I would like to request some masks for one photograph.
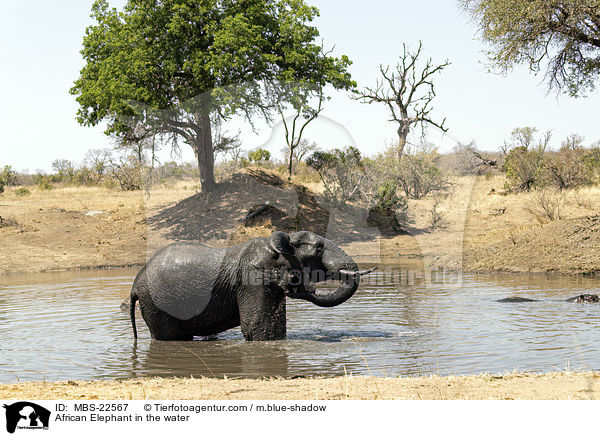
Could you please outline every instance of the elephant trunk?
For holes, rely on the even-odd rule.
[[[325,277],[335,280],[340,280],[341,284],[334,292],[325,294],[310,293],[303,298],[320,307],[333,307],[343,303],[354,295],[360,283],[360,277],[373,271],[375,268],[365,271],[359,271],[357,266],[350,256],[332,243],[326,245],[324,251],[323,264],[326,270]]]
[[[356,276],[354,277],[347,277],[342,280],[342,284],[337,288],[335,292],[326,294],[308,294],[305,299],[320,307],[333,307],[341,304],[354,295],[360,283],[360,276]]]

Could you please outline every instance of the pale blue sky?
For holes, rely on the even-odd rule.
[[[600,93],[596,92],[585,99],[574,99],[546,94],[541,78],[529,74],[525,68],[520,68],[505,77],[488,73],[482,64],[484,47],[475,37],[475,27],[457,7],[455,0],[406,1],[312,0],[322,13],[317,24],[327,45],[335,45],[337,54],[345,53],[355,62],[350,69],[359,86],[374,85],[379,63],[395,64],[403,42],[413,45],[422,40],[426,49],[425,54],[440,62],[447,58],[453,63],[437,80],[436,118],[446,117],[450,135],[443,137],[431,131],[431,139],[443,150],[450,150],[455,140],[466,141],[475,140],[481,149],[496,150],[515,126],[533,125],[542,130],[554,129],[554,145],[571,132],[581,133],[590,142],[600,140],[599,122]],[[0,165],[9,164],[20,170],[49,170],[53,159],[64,158],[79,162],[90,148],[111,147],[109,139],[102,134],[102,127],[91,128],[79,126],[75,119],[77,104],[68,91],[83,64],[79,52],[84,28],[90,24],[89,12],[92,1],[73,0],[16,2],[0,0],[0,49],[2,64],[0,71]],[[346,95],[336,95],[324,111],[325,119],[306,134],[325,148],[344,146],[353,142],[366,154],[374,154],[395,138],[395,126],[389,122],[385,108],[351,101]],[[266,143],[268,148],[276,153],[281,147],[281,139],[266,126],[256,136],[244,128],[242,142],[249,149]],[[183,160],[193,160],[192,152],[184,148]],[[125,1],[111,1],[111,5],[120,6]]]

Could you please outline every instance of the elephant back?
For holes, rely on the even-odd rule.
[[[222,263],[225,257],[225,249],[213,248],[197,243],[176,243],[168,246],[157,252],[146,264],[146,276],[149,295],[157,308],[180,320],[188,320],[202,313],[209,303],[215,286],[219,279]]]

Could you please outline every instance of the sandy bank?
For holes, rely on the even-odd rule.
[[[0,399],[99,399],[106,400],[131,399],[246,400],[276,399],[281,400],[317,400],[336,399],[367,400],[379,399],[434,400],[447,400],[470,399],[477,400],[502,399],[600,399],[600,373],[588,372],[584,373],[563,372],[559,373],[538,374],[516,373],[503,375],[397,378],[351,377],[301,379],[269,379],[263,380],[241,379],[170,379],[152,378],[115,381],[90,381],[36,382],[0,385]]]

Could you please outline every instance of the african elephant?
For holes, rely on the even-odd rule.
[[[175,243],[165,247],[152,256],[138,274],[133,284],[130,296],[130,314],[135,339],[137,335],[135,323],[135,302],[139,300],[141,312],[153,338],[160,340],[191,340],[195,336],[208,336],[239,326],[246,340],[275,340],[286,338],[286,308],[285,297],[303,299],[323,307],[337,306],[351,297],[358,288],[361,276],[373,270],[359,272],[355,261],[331,241],[311,232],[302,231],[289,235],[276,231],[269,237],[259,237],[242,244],[225,248],[214,248],[195,242]],[[337,290],[324,296],[316,292],[315,283],[329,279],[342,281]]]

